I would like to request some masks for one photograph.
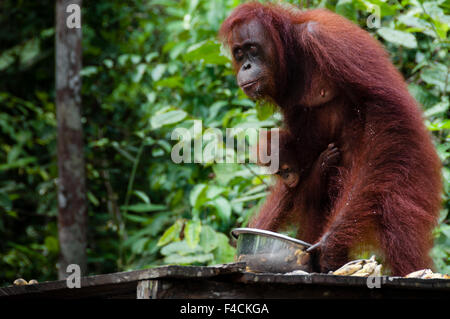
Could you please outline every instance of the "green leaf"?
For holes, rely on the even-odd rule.
[[[439,99],[428,90],[427,90],[422,86],[420,86],[414,83],[410,83],[412,84],[409,84],[408,88],[410,92],[416,100],[426,108],[429,108],[439,102]]]
[[[195,185],[191,192],[189,197],[190,201],[190,205],[194,208],[199,208],[201,205],[207,201],[206,196],[207,185],[205,184],[197,184],[199,185]]]
[[[449,193],[450,191],[450,168],[444,166],[442,169],[443,180],[444,182],[444,187],[445,193]]]
[[[430,131],[440,131],[446,129],[450,129],[450,120],[443,120],[439,118],[438,118],[432,122],[426,121],[425,122],[425,123],[427,127]]]
[[[157,235],[170,220],[171,220],[172,216],[166,213],[158,213],[146,218],[147,219],[144,223],[149,225],[144,228],[139,230],[133,234],[124,242],[124,246],[128,247],[132,245],[136,240],[142,237],[153,237]],[[128,218],[129,214],[125,214],[125,218]]]
[[[440,231],[448,238],[450,239],[450,225],[442,224],[440,227]]]
[[[151,72],[151,76],[154,81],[158,81],[163,75],[166,69],[166,65],[164,64],[158,64]]]
[[[353,21],[357,21],[357,10],[355,9],[354,2],[353,0],[339,0],[336,5],[335,10],[335,12]]]
[[[190,247],[186,241],[187,240],[181,240],[183,241],[174,242],[167,245],[163,247],[160,251],[162,255],[167,256],[175,254],[177,254],[181,256],[184,256],[190,254],[203,252],[202,251],[201,247],[198,246],[194,247]]]
[[[227,201],[224,197],[220,196],[210,202],[216,209],[220,218],[224,221],[229,221],[229,220],[231,216],[231,206],[228,200]]]
[[[398,17],[398,21],[402,23],[407,26],[413,27],[418,29],[424,33],[432,37],[436,37],[436,33],[433,30],[431,24],[425,20],[422,19],[411,15],[409,14],[405,14]]]
[[[439,218],[438,222],[439,224],[441,223],[447,218],[449,211],[448,209],[441,209]]]
[[[397,14],[397,12],[398,6],[394,3],[388,2],[384,0],[372,0],[368,1],[368,3],[372,4],[368,6],[368,9],[372,8],[376,6],[380,7],[381,11],[381,17],[388,16],[392,16],[396,14]]]
[[[183,78],[179,76],[171,76],[173,77],[168,77],[158,81],[154,84],[158,87],[175,88],[181,88],[183,85]]]
[[[172,226],[168,228],[160,238],[157,244],[157,246],[163,246],[173,241],[175,241],[179,240],[179,236],[182,228],[183,222],[183,220],[177,220]]]
[[[28,41],[27,41],[20,52],[20,62],[22,67],[27,67],[33,64],[37,59],[39,55],[40,51],[40,41],[38,38],[34,38]]]
[[[159,53],[158,55],[158,52],[152,52],[150,53],[145,56],[145,61],[148,63],[150,63],[154,58],[158,57]]]
[[[89,66],[85,67],[81,70],[80,75],[84,77],[88,77],[90,76],[98,73],[98,68],[95,66]]]
[[[206,199],[210,200],[214,199],[218,196],[226,191],[226,189],[227,188],[214,185],[208,185],[205,196],[206,198]]]
[[[218,247],[213,251],[214,255],[214,262],[220,264],[225,263],[229,263],[234,261],[234,257],[236,252],[235,248],[230,245],[228,237],[221,233],[217,233]]]
[[[424,115],[427,117],[435,116],[439,114],[445,113],[448,109],[450,104],[449,101],[448,97],[443,98],[439,103],[428,109],[424,112]]]
[[[90,202],[91,203],[95,206],[99,206],[100,202],[99,201],[92,192],[87,192],[87,196]]]
[[[257,115],[258,120],[263,121],[267,119],[272,115],[273,115],[276,109],[276,106],[269,102],[265,101],[259,101],[256,103],[256,107]]]
[[[147,68],[147,65],[143,63],[139,64],[138,64],[136,68],[136,72],[134,74],[132,78],[132,80],[134,83],[138,83],[142,78]]]
[[[263,184],[251,188],[246,192],[242,193],[243,196],[246,196],[261,192],[261,191],[265,191],[267,189],[267,185]]]
[[[135,195],[139,197],[144,203],[149,204],[150,204],[150,200],[148,196],[143,192],[138,190],[134,190],[133,193]]]
[[[143,58],[139,55],[135,54],[130,54],[129,57],[130,61],[134,64],[138,64],[141,60]]]
[[[174,111],[169,111],[164,113],[156,114],[152,117],[150,122],[153,129],[156,129],[166,125],[169,125],[177,123],[181,121],[186,118],[187,114],[187,113],[181,110],[172,110]]]
[[[105,59],[103,62],[104,65],[108,68],[112,68],[114,66],[114,62],[110,59]]]
[[[0,71],[1,71],[7,68],[15,62],[16,58],[15,59],[16,52],[16,48],[14,48],[7,50],[3,51],[0,55]]]
[[[448,67],[443,64],[439,63],[435,63],[429,67],[422,70],[421,75],[420,75],[422,80],[429,84],[436,85],[442,93],[443,92],[445,88],[447,92],[450,91],[450,85],[447,84],[447,88],[446,85],[446,80],[449,72]]]
[[[416,39],[413,34],[384,27],[381,28],[377,30],[377,32],[383,39],[395,45],[402,46],[409,48],[417,48],[417,43]]]
[[[12,208],[12,202],[9,197],[7,193],[1,192],[0,193],[0,207],[7,211],[11,210]]]
[[[124,213],[123,215],[126,219],[131,221],[133,222],[140,223],[144,223],[148,222],[149,218],[144,216],[130,214],[128,213]]]
[[[57,238],[52,236],[47,236],[44,241],[44,244],[47,250],[51,253],[57,253],[59,250],[59,243]]]
[[[267,196],[268,192],[262,192],[254,195],[248,196],[246,196],[240,197],[234,200],[233,199],[233,203],[244,202],[251,201],[262,198],[266,196]]]
[[[185,239],[189,247],[194,248],[197,246],[200,240],[200,235],[202,227],[201,223],[198,221],[188,221],[185,226],[184,233]]]
[[[127,65],[126,64],[129,60],[129,54],[123,54],[118,57],[118,64],[121,66]]]
[[[442,39],[447,39],[447,33],[449,29],[449,25],[447,23],[443,22],[442,22],[438,19],[432,19],[434,24],[437,35]]]
[[[29,164],[37,161],[38,160],[34,157],[25,157],[27,158],[22,158],[17,160],[13,163],[11,163],[0,165],[0,171],[1,171],[18,168],[27,166]]]
[[[450,148],[450,143],[444,143],[436,146],[436,149],[439,156],[442,162],[446,161],[450,154],[449,150]]]
[[[203,227],[202,225],[202,230],[200,236],[200,241],[199,245],[202,247],[204,252],[208,253],[214,250],[218,245],[218,241],[217,234],[212,227],[208,226],[209,225],[204,225]]]
[[[218,42],[211,40],[208,40],[195,44],[188,48],[187,52],[184,56],[184,60],[187,62],[199,61],[204,63],[211,64],[223,65],[231,61],[223,55],[222,56],[220,50],[220,45]]]
[[[131,251],[136,254],[141,254],[144,250],[146,246],[149,241],[149,239],[147,238],[141,238],[139,239],[133,243],[131,247]]]
[[[121,209],[125,211],[129,211],[141,213],[160,211],[165,209],[168,208],[164,205],[154,204],[140,203],[138,204],[131,205],[125,206],[121,206]]]
[[[228,184],[230,180],[234,178],[236,173],[240,170],[240,166],[238,164],[230,163],[219,163],[213,166],[213,170],[216,176],[216,178],[219,183],[223,185],[227,185]]]
[[[176,264],[187,265],[197,263],[205,263],[214,259],[214,255],[212,254],[203,254],[193,255],[183,256],[176,254],[172,255],[171,255],[164,258],[164,263],[169,264]]]

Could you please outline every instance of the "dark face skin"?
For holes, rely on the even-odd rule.
[[[275,68],[275,51],[270,37],[264,29],[264,27],[255,19],[234,28],[232,32],[232,39],[231,52],[233,57],[233,61],[237,74],[237,79],[238,85],[242,88],[246,95],[253,99],[270,98],[274,98],[275,94],[274,77],[273,71]]]

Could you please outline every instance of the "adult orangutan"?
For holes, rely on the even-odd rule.
[[[441,189],[440,164],[429,134],[423,124],[420,110],[409,93],[402,77],[392,64],[383,48],[371,35],[343,17],[323,9],[304,11],[277,5],[252,2],[239,6],[221,25],[220,36],[231,50],[238,83],[250,98],[271,100],[280,107],[286,128],[295,138],[296,149],[307,163],[313,163],[330,143],[334,143],[340,151],[340,161],[327,186],[319,187],[321,194],[315,194],[316,188],[306,189],[301,195],[309,198],[326,198],[329,203],[312,214],[299,211],[300,227],[311,233],[322,271],[334,270],[348,261],[356,250],[370,246],[380,252],[393,275],[400,275],[431,266],[429,251],[432,246],[432,230],[436,223],[441,201]],[[286,215],[284,205],[277,205],[278,196],[269,196],[268,201],[251,225],[255,227],[262,221]],[[279,193],[282,183],[278,183],[272,193]]]

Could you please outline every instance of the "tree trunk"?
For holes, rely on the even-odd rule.
[[[68,275],[65,270],[69,264],[79,264],[82,275],[86,275],[87,215],[84,155],[81,118],[81,80],[80,75],[82,55],[81,41],[82,37],[81,28],[75,27],[67,21],[72,15],[71,11],[67,12],[67,6],[72,5],[78,5],[81,9],[81,0],[56,0],[56,75],[56,103],[58,130],[58,223],[60,254],[58,275],[59,279],[65,279]]]

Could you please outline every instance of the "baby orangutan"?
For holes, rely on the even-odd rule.
[[[281,227],[289,222],[295,222],[299,227],[297,237],[308,242],[314,242],[318,237],[325,223],[329,202],[326,197],[322,198],[321,194],[329,194],[327,190],[330,186],[330,179],[332,171],[340,160],[340,151],[334,144],[329,144],[327,148],[311,163],[304,154],[305,150],[297,149],[300,144],[287,130],[278,130],[279,140],[279,147],[271,148],[271,132],[265,137],[261,134],[258,145],[258,165],[269,167],[269,163],[262,162],[261,154],[268,154],[273,160],[278,154],[279,162],[279,168],[276,174],[277,184],[262,207],[258,215],[250,222],[249,227],[276,231]],[[313,223],[314,227],[307,227]],[[307,198],[304,194],[309,194]]]

